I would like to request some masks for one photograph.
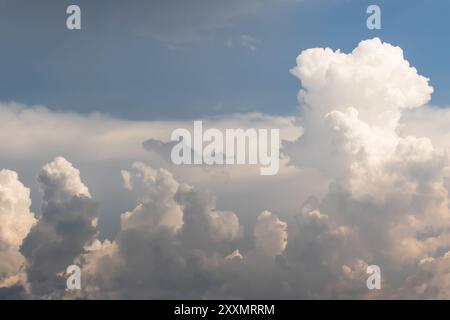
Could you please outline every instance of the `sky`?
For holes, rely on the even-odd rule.
[[[0,0],[0,151],[0,299],[133,299],[346,299],[383,299],[400,298],[443,299],[450,298],[450,146],[447,132],[450,125],[450,83],[448,31],[450,24],[446,14],[450,8],[448,1],[263,0],[48,1]],[[261,176],[259,165],[176,165],[170,160],[171,134],[178,128],[192,129],[193,120],[202,120],[205,128],[280,130],[279,169],[275,175]],[[81,30],[66,30],[66,6],[75,3],[81,8]],[[67,266],[78,265],[83,276],[80,290],[66,291]],[[373,3],[381,8],[381,30],[368,30],[366,8]],[[382,289],[372,290],[366,286],[368,266],[380,266]]]
[[[368,30],[365,26],[367,15],[365,11],[371,1],[349,0],[313,0],[217,1],[131,1],[124,5],[119,1],[78,1],[82,11],[82,30],[73,32],[65,29],[65,8],[72,2],[47,0],[36,2],[20,1],[1,1],[1,42],[7,44],[0,54],[5,63],[0,66],[2,74],[6,80],[0,89],[1,101],[15,101],[30,105],[42,104],[52,109],[85,113],[100,112],[126,119],[143,120],[170,119],[187,119],[240,112],[258,112],[287,115],[297,111],[296,95],[298,82],[288,73],[294,62],[293,58],[302,50],[313,47],[329,47],[348,51],[362,39],[377,36],[404,48],[408,60],[432,80],[435,91],[432,103],[440,106],[449,100],[448,85],[448,70],[439,64],[449,55],[449,45],[438,45],[445,37],[450,24],[446,16],[449,4],[443,0],[428,1],[420,0],[409,3],[397,0],[377,2],[382,9],[382,30]]]

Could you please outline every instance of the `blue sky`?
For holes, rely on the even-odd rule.
[[[171,6],[162,1],[132,1],[126,6],[117,1],[102,2],[76,1],[82,9],[82,31],[69,31],[65,29],[65,8],[74,1],[5,1],[0,1],[0,40],[2,44],[0,71],[5,80],[0,88],[0,100],[21,102],[29,105],[42,104],[54,110],[67,110],[84,113],[97,111],[128,119],[186,119],[237,112],[262,112],[274,114],[291,114],[296,112],[298,81],[288,73],[302,49],[314,47],[329,47],[349,51],[361,40],[377,36],[404,49],[406,57],[422,74],[430,78],[435,89],[432,104],[445,106],[450,100],[449,86],[450,82],[446,60],[450,53],[450,47],[446,42],[450,21],[447,17],[450,7],[448,1],[440,0],[428,1],[422,0],[408,1],[312,0],[214,1],[192,0],[180,6],[180,0],[175,0]],[[382,31],[371,31],[366,28],[366,9],[369,4],[378,4],[382,11]],[[242,45],[242,36],[255,39],[256,51]]]

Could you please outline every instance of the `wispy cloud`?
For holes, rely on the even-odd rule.
[[[252,51],[256,51],[259,44],[261,44],[261,41],[249,35],[241,35],[240,39],[242,46]]]

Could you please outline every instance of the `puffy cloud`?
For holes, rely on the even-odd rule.
[[[131,190],[134,188],[139,190],[141,203],[136,208],[121,215],[121,226],[122,230],[137,228],[151,232],[154,228],[165,227],[174,232],[181,228],[183,221],[183,215],[181,206],[174,200],[174,196],[178,189],[179,184],[167,170],[161,169],[157,171],[141,163],[137,162],[133,164],[134,171],[130,172],[125,170],[121,171],[124,177],[125,187]],[[136,186],[137,182],[141,186]]]
[[[361,268],[349,267],[364,263],[381,265],[383,272],[384,297],[397,296],[411,275],[405,270],[411,270],[413,275],[417,270],[416,263],[425,257],[439,255],[439,251],[448,246],[449,201],[447,184],[449,163],[446,150],[440,144],[434,145],[434,139],[439,133],[423,137],[424,130],[413,131],[421,125],[411,123],[412,115],[436,112],[422,106],[428,101],[433,90],[428,84],[428,80],[422,76],[405,60],[401,49],[382,42],[377,38],[360,43],[352,53],[346,54],[328,49],[308,49],[297,58],[297,66],[291,71],[301,80],[303,88],[298,95],[305,112],[299,123],[305,128],[305,133],[298,141],[287,146],[286,151],[294,164],[311,166],[324,173],[332,179],[328,194],[312,206],[307,203],[308,218],[302,223],[299,238],[307,240],[312,238],[301,235],[302,225],[308,225],[308,219],[314,217],[317,230],[321,235],[315,245],[322,261],[327,261],[328,271],[333,277],[333,288],[328,291],[331,296],[349,297],[368,297],[368,291],[351,282],[361,277]],[[330,236],[342,239],[333,243],[327,243]],[[288,250],[299,250],[303,246],[299,242],[296,248],[290,246]],[[344,273],[338,274],[339,266]],[[337,258],[333,252],[340,252]]]
[[[182,236],[185,240],[187,244],[197,248],[204,248],[212,243],[219,245],[224,244],[227,251],[231,249],[236,240],[240,238],[242,230],[237,217],[235,213],[230,211],[221,211],[216,209],[216,200],[213,196],[186,185],[182,185],[176,195],[176,199],[183,207],[183,214],[184,224],[182,232]]]
[[[43,200],[40,219],[33,227],[23,242],[20,250],[27,262],[26,267],[27,277],[32,289],[33,294],[40,296],[52,295],[65,290],[65,280],[57,275],[65,272],[69,265],[74,264],[76,258],[85,251],[85,247],[94,240],[97,233],[96,226],[99,211],[97,205],[92,199],[87,188],[81,181],[79,171],[63,158],[58,157],[43,167],[38,178],[39,184],[43,192]]]
[[[91,297],[120,297],[124,298],[193,297],[201,297],[216,279],[213,267],[221,260],[225,261],[225,252],[229,252],[241,235],[242,230],[236,214],[230,211],[217,211],[214,197],[185,184],[180,184],[169,171],[162,169],[154,169],[136,161],[130,171],[124,171],[132,191],[137,194],[140,203],[132,210],[121,215],[121,228],[113,243],[107,242],[102,243],[98,242],[80,260],[85,261],[83,271],[87,276],[85,293]]]
[[[55,201],[61,202],[70,199],[74,196],[83,196],[89,198],[91,198],[87,187],[81,182],[79,170],[75,168],[65,159],[61,157],[57,157],[51,162],[45,165],[42,169],[41,173],[38,178],[38,181],[44,194],[44,201],[48,202]]]
[[[230,251],[238,246],[243,231],[235,212],[217,210],[214,197],[193,187],[177,181],[169,171],[162,169],[154,169],[141,163],[134,163],[131,171],[127,171],[133,182],[133,192],[139,193],[140,204],[133,210],[123,214],[121,220],[121,229],[113,242],[97,242],[83,257],[84,265],[83,272],[87,286],[84,292],[88,297],[143,298],[169,298],[250,297],[271,284],[266,281],[267,271],[277,269],[276,255],[282,254],[286,246],[287,237],[286,224],[268,211],[261,213],[255,228],[255,247],[242,255],[237,248],[230,255]],[[181,213],[181,223],[175,226],[161,223],[169,216],[173,216],[173,212]],[[259,282],[261,287],[254,286]]]
[[[389,126],[396,125],[402,109],[415,108],[424,104],[428,101],[433,90],[428,84],[428,79],[418,74],[416,69],[409,64],[404,58],[402,49],[383,42],[377,38],[363,41],[349,54],[342,53],[340,50],[334,51],[328,48],[318,48],[305,50],[297,58],[297,66],[290,71],[300,79],[303,87],[298,96],[301,102],[311,107],[311,112],[322,117],[331,110],[343,111],[352,106],[359,111],[362,120],[371,125]]]
[[[397,295],[410,298],[435,299],[448,299],[450,295],[450,253],[446,251],[446,253],[435,258],[431,257],[426,257],[418,261],[414,274],[407,279],[405,287]]]
[[[23,282],[23,277],[21,274],[21,269],[25,261],[19,250],[23,240],[27,235],[33,225],[36,221],[34,215],[30,210],[31,203],[30,194],[30,190],[23,185],[19,180],[17,173],[9,170],[1,170],[0,173],[0,287],[8,287],[14,285],[18,282]]]
[[[286,247],[287,243],[287,231],[286,233],[287,224],[281,221],[269,211],[263,211],[259,216],[254,230],[255,244],[256,250],[268,255],[273,256],[277,255],[282,254]]]
[[[399,133],[405,136],[427,137],[432,141],[433,146],[444,149],[449,150],[450,148],[449,140],[447,136],[448,130],[448,124],[450,121],[450,108],[446,107],[439,107],[426,105],[422,107],[408,110],[402,113],[402,117],[398,129]]]

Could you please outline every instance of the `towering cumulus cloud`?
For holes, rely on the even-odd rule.
[[[404,270],[416,270],[424,268],[421,259],[442,255],[449,246],[449,199],[445,181],[448,177],[447,150],[437,149],[429,138],[401,134],[403,111],[422,106],[428,101],[433,90],[428,84],[428,80],[420,75],[404,58],[401,49],[382,42],[378,39],[362,41],[350,55],[328,49],[312,49],[304,51],[297,59],[297,65],[291,72],[301,80],[303,88],[299,94],[299,99],[304,108],[304,115],[301,122],[305,129],[305,135],[287,147],[292,162],[299,166],[311,166],[325,173],[332,180],[329,193],[319,202],[305,204],[304,215],[319,217],[325,216],[322,231],[329,235],[341,233],[348,240],[333,244],[340,257],[328,265],[335,271],[339,269],[338,263],[342,265],[343,275],[347,277],[366,262],[379,265],[384,270],[385,294],[396,295],[394,283],[406,283],[412,276]],[[403,294],[415,295],[416,291],[410,290]],[[348,284],[334,288],[348,288]]]
[[[69,265],[74,264],[76,258],[84,252],[84,248],[92,242],[97,233],[96,226],[98,215],[98,205],[92,200],[87,188],[81,181],[79,171],[63,158],[59,157],[43,167],[38,179],[39,185],[43,192],[43,200],[40,218],[23,242],[21,250],[27,261],[26,271],[33,293],[40,296],[50,295],[65,290],[65,280],[57,275],[63,273]]]

